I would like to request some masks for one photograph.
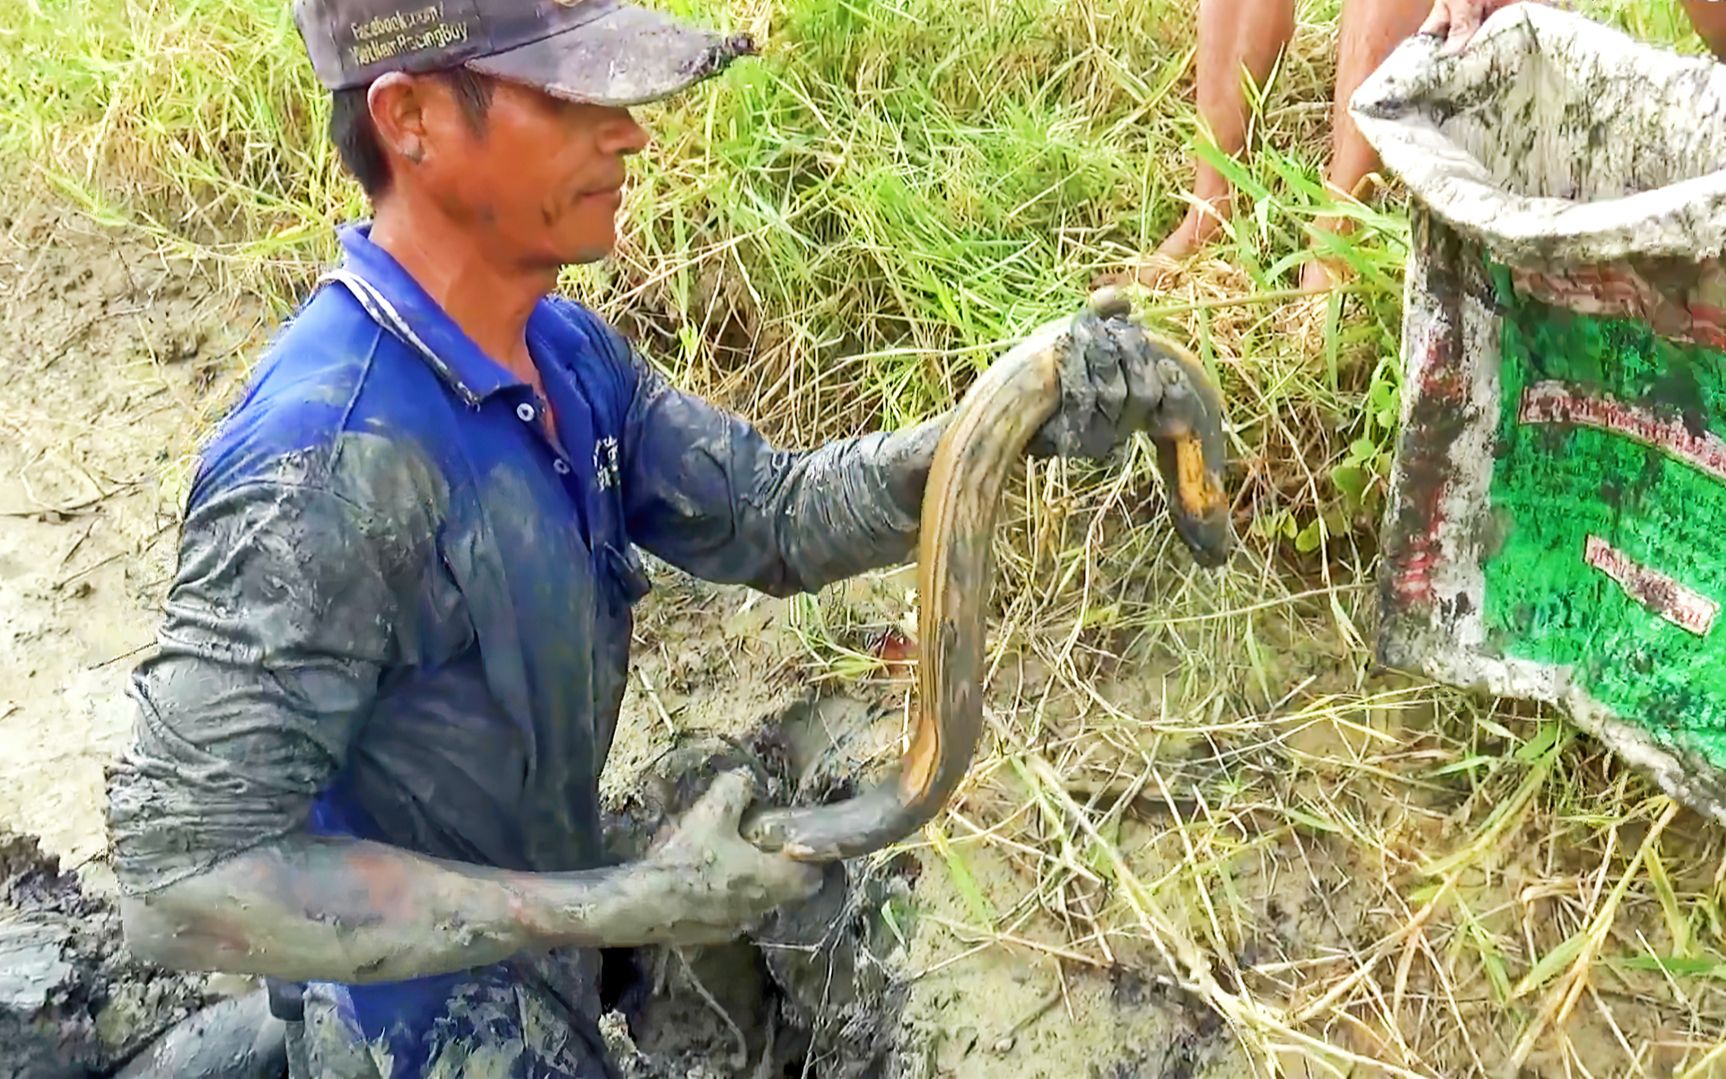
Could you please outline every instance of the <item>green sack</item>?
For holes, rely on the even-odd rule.
[[[1354,96],[1351,112],[1388,167],[1410,188],[1415,204],[1404,321],[1402,426],[1384,532],[1378,652],[1384,664],[1501,696],[1554,702],[1684,802],[1726,823],[1726,417],[1726,282],[1719,260],[1726,233],[1726,66],[1648,46],[1586,19],[1541,4],[1502,9],[1459,56],[1441,59],[1433,36],[1407,40]]]

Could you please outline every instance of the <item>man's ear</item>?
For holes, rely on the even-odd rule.
[[[372,82],[367,91],[367,104],[379,141],[386,150],[412,163],[423,161],[427,151],[426,85],[424,81],[402,72],[388,72]]]

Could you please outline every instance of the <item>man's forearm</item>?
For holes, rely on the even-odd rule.
[[[128,944],[140,956],[170,966],[267,975],[289,980],[388,981],[445,973],[496,962],[522,951],[568,946],[629,945],[677,938],[680,921],[691,908],[680,874],[645,863],[567,874],[516,873],[436,860],[368,841],[292,837],[240,854],[197,876],[122,903]]]
[[[744,418],[676,388],[637,357],[637,389],[628,414],[621,484],[632,541],[690,574],[716,582],[745,584],[777,596],[811,591],[860,572],[906,560],[918,540],[923,490],[947,416],[892,434],[874,433],[795,453],[775,446]]]
[[[947,421],[945,416],[896,433],[871,435],[831,443],[796,457],[784,471],[767,479],[757,497],[763,499],[775,528],[777,545],[786,564],[796,572],[798,586],[809,591],[858,573],[908,560],[918,539],[922,498],[934,452]]]

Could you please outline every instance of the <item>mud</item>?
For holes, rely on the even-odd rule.
[[[861,860],[827,866],[827,885],[811,904],[780,913],[736,944],[714,948],[650,951],[631,956],[640,990],[619,1004],[612,1041],[632,1078],[814,1076],[837,1079],[993,1076],[1174,1079],[1251,1074],[1222,1023],[1210,1009],[1139,964],[1092,971],[1033,961],[1014,949],[975,950],[974,943],[937,927],[961,924],[968,915],[965,899],[923,857],[905,852],[884,861]],[[887,708],[844,697],[811,697],[734,735],[693,735],[676,741],[643,772],[636,792],[619,800],[612,834],[620,852],[638,850],[697,796],[709,777],[726,768],[750,767],[765,779],[770,800],[811,804],[843,800],[856,792],[863,762],[888,756],[901,720]],[[1014,867],[985,855],[969,862],[978,884],[994,897],[1016,886]]]
[[[213,1000],[206,977],[162,972],[132,959],[116,945],[119,935],[118,914],[110,900],[90,893],[32,838],[0,831],[0,1076],[10,1079],[82,1079],[87,1075],[107,1075],[151,1044],[159,1036]]]
[[[48,206],[0,202],[0,487],[0,779],[0,824],[42,838],[48,851],[103,877],[103,768],[125,739],[132,712],[122,693],[131,664],[153,641],[157,604],[168,574],[177,502],[195,442],[242,376],[247,346],[265,332],[260,306],[244,297],[223,296],[192,266],[167,261],[143,244],[117,242],[77,216]]]
[[[822,890],[810,903],[778,912],[738,943],[710,948],[645,951],[631,957],[640,989],[619,1005],[640,1058],[633,1063],[639,1076],[694,1074],[704,1068],[717,1075],[812,1074],[842,1079],[882,1073],[903,998],[902,949],[883,913],[910,895],[913,866],[907,859],[829,864]],[[737,736],[680,738],[638,775],[639,785],[617,802],[607,836],[615,853],[632,858],[694,802],[713,774],[741,766],[756,773],[768,803],[810,805],[844,800],[857,792],[857,747],[879,737],[883,713],[857,702],[837,698],[800,702]]]
[[[1038,896],[1022,865],[966,843],[966,881],[956,879],[951,862],[914,843],[887,863],[856,861],[828,870],[837,877],[809,907],[752,932],[749,947],[703,951],[692,960],[702,985],[717,999],[727,981],[766,988],[769,1007],[726,1008],[754,1055],[768,1042],[760,1022],[773,1031],[774,1055],[735,1069],[737,1037],[695,985],[679,958],[652,959],[656,993],[643,1015],[623,1010],[638,1028],[632,1046],[702,1076],[970,1077],[1187,1079],[1252,1075],[1253,1067],[1209,1007],[1178,990],[1147,951],[1129,948],[1115,964],[1089,965],[1060,958],[1065,941],[1058,926],[1019,927],[1011,945],[974,930],[978,902],[1020,920]],[[628,773],[607,775],[616,834],[646,838],[721,767],[750,766],[767,779],[767,801],[810,804],[841,800],[898,756],[906,730],[909,686],[896,670],[848,683],[849,696],[809,694],[786,670],[802,650],[796,603],[762,605],[745,591],[673,576],[655,566],[656,592],[644,605],[641,656],[658,701],[636,692],[627,703],[617,751],[634,764]],[[904,572],[853,581],[827,613],[824,627],[844,647],[864,648],[910,612]],[[1150,798],[1125,831],[1136,847],[1166,839],[1167,810]],[[1298,952],[1315,938],[1316,915],[1284,890],[1288,950]],[[1203,759],[1168,769],[1182,808],[1218,771]],[[1146,685],[1136,681],[1101,688],[1133,709]],[[1179,862],[1178,851],[1164,842],[1145,870],[1161,872]],[[767,713],[725,709],[729,694],[765,709]],[[678,1030],[679,1047],[669,1047],[654,1030]],[[658,1078],[654,1062],[640,1061],[636,1075]],[[693,1059],[686,1051],[696,1030],[702,1031]]]

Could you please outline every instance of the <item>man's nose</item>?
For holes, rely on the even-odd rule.
[[[611,123],[607,125],[603,135],[603,150],[620,155],[629,155],[641,153],[649,144],[652,139],[646,130],[628,110],[620,110],[620,115]]]

